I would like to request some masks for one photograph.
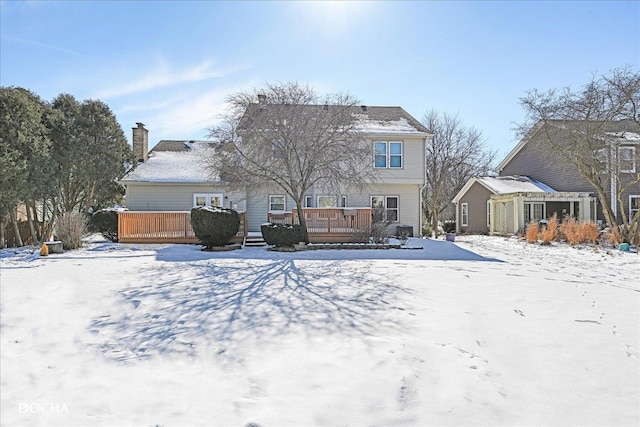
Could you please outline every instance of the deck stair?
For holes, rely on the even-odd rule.
[[[267,246],[266,242],[265,242],[261,232],[248,232],[247,236],[245,238],[244,246],[247,247],[262,247]]]

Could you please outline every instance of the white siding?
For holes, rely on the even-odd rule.
[[[193,206],[193,197],[194,193],[221,193],[225,196],[224,203],[224,207],[230,207],[232,201],[234,209],[241,211],[245,210],[245,202],[242,193],[236,192],[229,192],[221,186],[216,186],[209,184],[181,184],[159,183],[128,183],[127,187],[125,205],[128,209],[135,211],[189,211]]]
[[[418,184],[422,185],[424,181],[424,161],[425,157],[424,146],[424,138],[411,138],[407,137],[403,138],[388,138],[380,137],[379,140],[403,140],[403,167],[400,169],[378,169],[380,173],[380,179],[386,183],[409,184]]]

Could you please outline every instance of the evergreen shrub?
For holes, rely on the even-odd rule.
[[[206,206],[204,207],[196,207],[191,210],[191,215],[190,222],[196,236],[207,249],[224,246],[235,236],[239,229],[240,223],[240,215],[233,209]]]
[[[445,233],[454,233],[456,229],[456,222],[452,220],[447,220],[443,222],[442,226]]]
[[[104,209],[94,212],[90,219],[90,229],[94,232],[100,232],[104,237],[113,242],[118,242],[118,218],[117,211],[113,209]]]
[[[291,247],[300,242],[304,241],[304,239],[301,227],[297,224],[282,224],[269,223],[261,225],[262,236],[267,244],[278,247]]]

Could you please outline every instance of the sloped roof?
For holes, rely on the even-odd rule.
[[[553,193],[557,191],[541,182],[531,179],[530,177],[517,175],[513,176],[487,177],[476,178],[479,182],[495,194],[499,194],[534,192],[542,192]]]
[[[303,109],[311,111],[310,115],[316,114],[319,115],[327,108],[344,108],[350,110],[354,120],[358,121],[358,129],[367,133],[379,133],[416,134],[420,135],[429,133],[429,130],[402,108],[397,106],[362,106],[310,105],[291,105],[290,108]],[[254,118],[271,105],[270,103],[256,104],[249,105],[239,126],[239,130],[245,129],[249,128]],[[282,108],[282,104],[277,107]]]
[[[580,130],[581,126],[590,123],[598,123],[602,125],[603,137],[620,138],[617,142],[623,144],[640,144],[640,126],[632,120],[624,120],[604,122],[585,121],[575,120],[550,120],[546,123],[538,121],[502,161],[496,168],[498,172],[502,171],[506,166],[522,149],[533,138],[546,126],[555,126],[560,129],[566,129],[567,131],[576,130]]]
[[[203,183],[216,181],[207,168],[204,160],[211,147],[211,141],[176,141],[162,140],[150,152],[147,162],[141,163],[134,170],[129,172],[120,181],[125,182],[142,182]]]
[[[453,199],[453,203],[457,203],[472,186],[473,184],[478,183],[494,194],[527,193],[556,193],[556,190],[541,182],[526,176],[515,175],[513,176],[484,177],[474,177],[469,180]]]

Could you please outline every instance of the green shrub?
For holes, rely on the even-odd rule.
[[[454,233],[456,230],[456,222],[452,220],[446,220],[448,221],[444,221],[442,226],[445,233]]]
[[[207,249],[211,249],[215,246],[225,246],[238,231],[240,224],[240,218],[237,212],[231,209],[205,206],[191,209],[191,215],[190,222],[196,236]]]
[[[423,225],[422,232],[422,236],[424,237],[428,237],[428,238],[432,237],[432,232],[431,225],[426,222]]]
[[[90,218],[90,230],[93,232],[100,232],[104,237],[113,242],[118,242],[118,218],[117,211],[112,209],[104,209],[94,212]]]
[[[261,225],[261,231],[266,244],[278,247],[290,247],[304,240],[303,234],[300,225],[296,224],[279,224],[270,223]]]

